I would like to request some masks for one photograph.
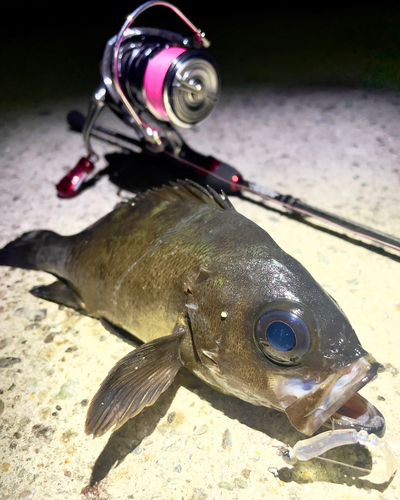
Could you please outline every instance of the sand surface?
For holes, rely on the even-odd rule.
[[[147,500],[265,499],[293,500],[310,498],[392,500],[400,498],[399,474],[390,484],[377,485],[350,469],[316,460],[293,467],[286,466],[277,454],[277,445],[295,443],[304,436],[293,429],[285,415],[219,394],[188,373],[181,371],[173,384],[154,405],[114,433],[94,440],[83,433],[87,406],[102,379],[119,358],[131,350],[131,346],[104,329],[99,322],[58,305],[40,300],[27,293],[34,286],[54,281],[48,274],[2,267],[0,271],[0,358],[18,358],[20,362],[0,368],[0,499],[50,499]],[[400,187],[400,93],[393,91],[321,88],[295,90],[248,86],[240,89],[225,87],[217,110],[205,124],[184,134],[190,146],[205,154],[211,154],[237,167],[246,179],[301,198],[308,203],[400,237],[399,191]],[[384,414],[387,426],[386,438],[394,454],[400,461],[399,364],[400,312],[400,254],[389,250],[381,251],[367,244],[307,225],[249,201],[231,197],[236,209],[268,231],[281,247],[298,259],[338,302],[348,316],[363,345],[386,369],[360,392]],[[89,95],[52,99],[41,98],[21,108],[6,105],[0,119],[0,247],[27,230],[42,228],[71,234],[81,230],[112,209],[129,191],[120,189],[106,174],[82,195],[67,201],[56,197],[55,184],[84,153],[81,135],[68,131],[65,117],[70,109],[86,109]],[[334,453],[335,460],[345,459],[362,466],[371,463],[365,448],[354,447]],[[111,146],[95,143],[100,155],[118,151]],[[101,123],[115,126],[115,118],[105,113]],[[102,156],[97,166],[99,171],[110,163]]]

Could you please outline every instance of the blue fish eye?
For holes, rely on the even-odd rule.
[[[257,344],[262,353],[273,362],[286,365],[295,365],[301,362],[310,350],[311,344],[311,335],[308,327],[299,308],[290,308],[289,310],[279,309],[268,310],[261,313],[255,326],[254,336]]]
[[[275,321],[270,324],[266,330],[266,338],[270,345],[275,349],[279,351],[289,351],[293,349],[296,345],[296,337],[294,332],[290,326],[280,321]]]

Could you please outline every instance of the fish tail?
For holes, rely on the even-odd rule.
[[[0,265],[15,267],[33,270],[42,270],[50,272],[54,270],[55,256],[62,254],[62,243],[63,237],[51,231],[45,231],[39,230],[25,233],[15,240],[7,244],[4,248],[0,249]]]

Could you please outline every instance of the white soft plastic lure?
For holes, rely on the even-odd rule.
[[[374,434],[368,434],[364,429],[358,432],[353,429],[328,431],[298,442],[292,447],[280,447],[278,453],[287,464],[293,465],[299,461],[307,461],[313,458],[319,458],[324,460],[333,461],[320,456],[324,453],[330,450],[344,445],[355,444],[360,444],[367,447],[373,457],[380,456],[386,463],[386,471],[384,480],[379,482],[389,482],[397,471],[397,463],[393,453],[385,440],[380,438]],[[347,464],[341,464],[354,468],[371,472],[365,469]]]

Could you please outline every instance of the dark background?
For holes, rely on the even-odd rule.
[[[178,0],[174,3],[184,12],[195,25],[205,31],[212,44],[210,49],[220,68],[223,86],[235,86],[322,87],[327,86],[400,90],[400,1],[366,2],[323,2],[319,4],[303,2],[261,2],[243,2],[241,10],[226,2],[199,1],[191,2]],[[46,99],[60,99],[77,95],[90,95],[99,81],[98,66],[106,41],[119,31],[127,15],[141,3],[134,1],[109,2],[106,9],[98,3],[83,1],[61,2],[38,0],[25,7],[18,3],[9,3],[3,12],[0,27],[0,58],[2,66],[0,89],[0,109],[35,105]],[[137,25],[154,26],[185,32],[185,26],[163,7],[154,7],[138,19]]]

